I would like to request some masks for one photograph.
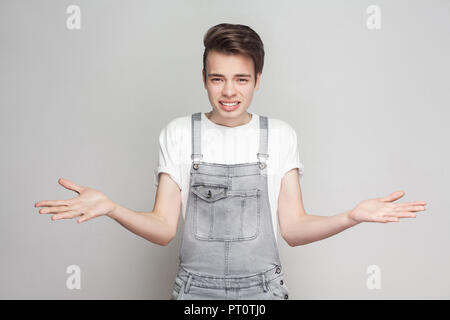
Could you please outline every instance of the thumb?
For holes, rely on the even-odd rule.
[[[79,195],[82,190],[82,188],[83,187],[79,186],[71,181],[63,178],[60,178],[58,181],[58,183],[62,185],[64,187],[70,190],[72,190],[78,193]]]
[[[379,199],[382,201],[391,202],[396,200],[404,196],[405,193],[401,190],[390,194],[389,196]]]

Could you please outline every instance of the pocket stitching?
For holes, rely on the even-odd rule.
[[[224,198],[227,196],[227,187],[220,185],[194,185],[192,186],[191,187],[191,192],[195,194],[196,196],[209,203],[212,203]],[[210,198],[205,197],[201,192],[199,187],[211,187],[211,189],[215,189],[218,190],[215,195]]]
[[[198,232],[197,218],[198,216],[198,201],[204,200],[203,198],[198,196],[196,192],[191,192],[194,196],[193,219],[193,229],[194,237],[199,240],[214,241],[222,241],[220,242],[229,241],[245,241],[252,240],[258,237],[260,230],[260,216],[261,198],[260,189],[252,189],[251,191],[256,190],[255,194],[248,193],[244,191],[242,194],[233,193],[230,197],[233,196],[242,196],[246,198],[255,198],[256,204],[256,218],[257,222],[255,234],[247,237],[236,237],[232,238],[216,237],[207,237],[199,235]],[[212,212],[214,203],[222,198],[211,201],[205,201]],[[211,224],[210,229],[210,235],[212,232],[212,225],[213,221],[210,221]],[[213,220],[213,217],[210,219]],[[228,197],[225,198],[228,199]]]

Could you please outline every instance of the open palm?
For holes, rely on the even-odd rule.
[[[400,191],[401,192],[395,192],[384,198],[378,198],[366,200],[359,203],[349,214],[350,218],[356,222],[379,222],[383,223],[390,222],[399,222],[400,218],[416,218],[416,212],[425,210],[426,201],[419,201],[404,203],[391,203],[394,201],[404,196],[404,192]]]
[[[80,223],[102,215],[106,215],[115,209],[116,204],[100,191],[87,187],[80,186],[69,180],[61,178],[58,181],[62,186],[79,194],[77,197],[66,200],[56,200],[40,201],[35,204],[35,207],[46,207],[39,211],[39,213],[54,214],[51,219],[53,220],[64,219],[70,219],[75,217],[82,216],[77,222]]]

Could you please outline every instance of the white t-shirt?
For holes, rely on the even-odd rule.
[[[232,164],[254,162],[258,161],[257,156],[259,149],[259,115],[253,113],[250,121],[246,124],[235,127],[229,127],[216,124],[201,113],[201,152],[203,156],[202,161],[213,163]],[[176,118],[169,122],[162,130],[159,137],[159,162],[157,167],[154,171],[154,183],[156,187],[159,182],[159,173],[166,172],[178,185],[182,194],[182,215],[185,220],[186,205],[188,197],[192,147],[191,115]],[[268,118],[268,152],[269,156],[266,160],[268,180],[268,194],[275,236],[277,240],[277,233],[278,221],[277,217],[278,199],[282,179],[285,173],[294,168],[299,168],[299,183],[304,171],[304,167],[299,158],[299,152],[296,131],[287,123],[281,120]]]

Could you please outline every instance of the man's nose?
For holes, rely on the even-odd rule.
[[[233,96],[236,92],[236,90],[233,81],[226,81],[222,91],[222,94],[227,97],[229,97]]]

